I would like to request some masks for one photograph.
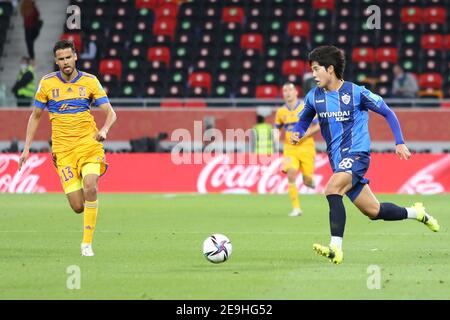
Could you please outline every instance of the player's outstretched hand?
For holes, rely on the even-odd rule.
[[[101,142],[102,141],[106,140],[107,134],[108,133],[104,130],[101,130],[96,133],[95,138],[96,140]]]
[[[29,150],[24,149],[19,159],[19,164],[18,164],[19,166],[18,170],[20,171],[22,167],[25,163],[27,160],[29,156]]]
[[[411,157],[411,153],[410,152],[405,144],[398,144],[396,147],[396,153],[400,158],[402,160],[407,160]]]
[[[293,132],[290,138],[290,143],[294,145],[298,144],[301,138],[300,139],[300,135],[299,132]]]

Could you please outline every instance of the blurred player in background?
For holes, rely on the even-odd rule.
[[[42,78],[35,99],[34,108],[28,123],[24,149],[19,161],[19,171],[29,156],[29,150],[44,110],[47,107],[52,127],[52,147],[53,159],[62,183],[63,188],[72,209],[77,213],[84,213],[81,252],[82,256],[93,256],[92,243],[98,209],[97,193],[99,176],[103,175],[107,168],[103,146],[101,142],[105,140],[110,129],[116,120],[116,115],[103,88],[95,76],[76,69],[77,55],[72,41],[63,40],[56,43],[53,50],[56,63],[60,71],[48,74]],[[106,120],[104,125],[99,131],[90,110],[91,104],[104,110],[106,114]]]
[[[318,115],[322,135],[327,144],[327,150],[333,173],[326,186],[325,191],[330,210],[329,216],[330,222],[331,240],[329,246],[314,244],[313,249],[323,256],[327,257],[335,264],[341,263],[343,259],[342,243],[346,219],[346,214],[342,196],[346,194],[361,212],[373,220],[382,219],[388,221],[414,219],[423,223],[436,233],[439,229],[438,221],[428,214],[421,203],[417,203],[410,207],[404,208],[388,202],[380,203],[372,192],[368,184],[369,180],[364,177],[369,167],[370,159],[370,140],[368,126],[368,109],[383,116],[388,123],[395,137],[396,153],[401,159],[408,160],[411,155],[404,141],[398,120],[394,112],[387,106],[382,98],[361,86],[342,80],[345,66],[345,58],[343,52],[333,46],[323,46],[315,49],[309,55],[309,60],[317,86],[309,92],[305,98],[305,106],[299,117],[299,122],[295,125],[291,139],[292,144],[298,144],[316,115]]]
[[[283,164],[282,171],[287,174],[288,180],[288,193],[291,200],[293,209],[289,216],[293,217],[302,215],[302,211],[298,195],[297,187],[295,183],[298,171],[301,171],[303,175],[303,183],[310,188],[315,188],[313,177],[314,171],[314,161],[316,153],[314,140],[312,136],[320,130],[317,119],[313,121],[312,125],[308,129],[303,137],[295,146],[290,143],[291,131],[298,120],[298,116],[303,108],[303,106],[298,98],[298,93],[294,84],[290,83],[286,83],[282,88],[285,104],[277,110],[275,120],[276,134],[275,142],[279,140],[279,130],[284,127],[285,139],[283,154]]]

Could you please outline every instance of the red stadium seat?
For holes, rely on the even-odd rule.
[[[242,49],[251,49],[263,51],[263,38],[261,34],[253,33],[246,33],[248,34],[243,34],[241,37],[240,45]]]
[[[448,50],[450,50],[450,34],[448,34],[443,36],[443,49]]]
[[[419,87],[424,89],[428,88],[437,89],[442,89],[442,85],[443,81],[441,74],[437,73],[424,73],[426,74],[421,74],[419,77]]]
[[[424,22],[427,23],[433,23],[442,24],[446,23],[446,12],[445,8],[441,7],[431,7],[423,9],[423,14]]]
[[[189,75],[188,82],[189,86],[192,87],[201,87],[206,88],[209,94],[210,94],[211,90],[211,84],[212,80],[211,79],[211,75],[207,72],[193,72]]]
[[[389,47],[380,47],[382,48],[377,48],[375,54],[377,63],[378,62],[387,62],[395,64],[398,62],[398,55],[397,48]]]
[[[295,75],[302,75],[305,71],[305,62],[301,60],[284,60],[282,66],[282,74],[285,75],[290,75],[294,74]]]
[[[149,47],[147,53],[147,60],[153,62],[151,61],[155,61],[164,62],[168,67],[170,63],[170,49],[167,47]]]
[[[187,100],[184,104],[185,107],[190,108],[206,108],[207,106],[207,104],[204,99],[194,98],[190,98],[192,99]]]
[[[291,37],[297,36],[301,36],[305,37],[309,39],[310,37],[310,26],[309,22],[305,21],[291,21],[288,25],[288,35],[293,36]]]
[[[160,107],[167,108],[175,107],[175,108],[179,107],[183,107],[184,105],[182,100],[180,99],[173,99],[169,98],[167,99],[163,99],[160,104]]]
[[[244,17],[244,12],[243,8],[239,7],[224,7],[222,11],[222,22],[227,23],[238,23],[242,24],[244,21],[245,15]]]
[[[161,5],[156,8],[155,13],[156,20],[162,19],[164,19],[162,18],[175,20],[177,17],[179,6],[175,3],[167,3],[162,5]]]
[[[122,64],[120,60],[116,59],[102,59],[100,62],[99,72],[104,75],[108,74],[110,75],[114,75],[119,79],[121,79],[122,73]]]
[[[82,39],[80,34],[78,33],[64,33],[60,38],[60,40],[69,40],[73,42],[77,53],[81,53],[82,49]]]
[[[444,48],[444,39],[442,35],[438,34],[429,34],[427,35],[423,35],[421,39],[421,44],[422,48],[427,49],[432,49],[439,50]]]
[[[352,60],[355,62],[362,62],[371,63],[375,62],[375,53],[373,48],[363,47],[358,47],[353,49],[352,56]]]
[[[423,22],[423,12],[421,8],[419,7],[406,7],[401,9],[401,19],[402,23],[412,23],[419,24]]]
[[[313,8],[317,10],[318,9],[327,9],[333,11],[335,8],[335,1],[333,0],[313,0]]]
[[[173,39],[175,32],[177,19],[170,19],[162,18],[157,20],[156,20],[153,26],[153,34],[156,35],[160,35],[167,36]]]
[[[159,0],[136,0],[135,7],[139,9],[145,8],[149,9],[153,9],[157,7],[158,5]]]
[[[277,85],[260,85],[256,87],[256,98],[263,99],[274,99],[278,97],[279,97],[279,89]]]

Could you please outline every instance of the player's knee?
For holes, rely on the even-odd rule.
[[[78,214],[83,213],[84,209],[84,205],[82,204],[71,204],[71,207],[74,212]]]
[[[314,182],[312,178],[312,177],[307,176],[303,176],[303,183],[307,186],[311,188],[312,188],[316,187],[314,186]]]
[[[327,184],[325,188],[324,193],[325,195],[340,194],[340,188],[339,188],[336,186],[331,184]]]
[[[84,187],[84,193],[85,199],[92,199],[96,198],[98,189],[96,185],[89,185]]]
[[[380,210],[379,205],[374,205],[372,206],[371,206],[362,210],[362,213],[368,217],[369,219],[373,220],[377,220],[378,215]]]

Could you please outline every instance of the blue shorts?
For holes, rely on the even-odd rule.
[[[369,183],[369,180],[364,177],[369,167],[370,161],[370,154],[366,152],[361,152],[359,153],[350,153],[346,154],[340,162],[338,166],[334,171],[334,173],[341,172],[347,172],[352,174],[352,187],[346,194],[352,202],[354,201],[363,189],[364,185]]]

